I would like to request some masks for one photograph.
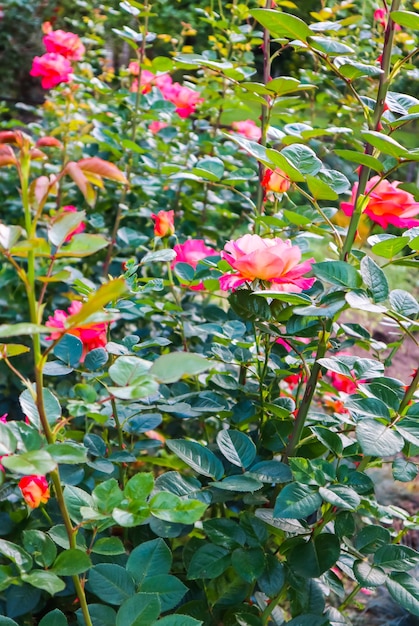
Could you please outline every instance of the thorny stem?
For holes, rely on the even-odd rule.
[[[43,385],[43,374],[42,369],[45,361],[41,353],[40,334],[32,334],[34,355],[35,389],[30,388],[35,403],[38,411],[41,425],[48,444],[54,443],[55,437],[48,420],[44,404]],[[76,537],[64,498],[58,468],[49,472],[53,483],[57,501],[68,536],[70,548],[76,548]],[[20,175],[21,181],[21,194],[25,220],[25,227],[29,238],[32,230],[31,209],[29,199],[29,175],[30,161],[28,155],[22,154]],[[31,249],[28,253],[27,283],[26,287],[31,323],[39,324],[40,316],[35,293],[35,255]],[[93,626],[90,616],[86,598],[83,587],[78,576],[74,575],[72,579],[84,618],[86,626]]]
[[[270,51],[270,34],[268,29],[264,27],[263,34],[263,84],[267,84],[270,79],[271,66]],[[265,98],[266,104],[262,105],[261,118],[261,135],[260,144],[265,147],[268,127],[269,113],[268,114],[269,100],[270,96],[266,94]],[[264,174],[264,167],[262,163],[259,163],[259,183],[256,204],[256,217],[261,216],[263,212],[264,194],[264,190],[262,186],[262,182]],[[265,9],[272,9],[272,0],[266,0]],[[254,230],[256,234],[259,234],[260,228],[260,223],[256,221]]]
[[[148,30],[149,11],[150,7],[148,0],[145,0],[143,8],[145,13],[142,31],[142,37],[140,49],[137,52],[139,70],[138,79],[138,83],[132,119],[132,129],[130,141],[135,143],[138,125],[138,115],[140,107],[141,95],[141,80],[142,66],[145,57],[146,43],[146,38]],[[103,275],[107,277],[112,257],[113,251],[116,243],[116,239],[122,217],[122,213],[130,183],[133,165],[133,156],[132,154],[127,166],[126,177],[128,182],[123,189],[116,214],[111,236],[111,241],[109,245],[103,268]]]
[[[330,331],[325,327],[320,337],[315,361],[313,365],[309,379],[306,386],[305,391],[298,410],[290,440],[286,450],[284,460],[288,460],[288,458],[293,456],[301,438],[301,436],[316,387],[321,368],[321,366],[318,361],[321,357],[322,359],[326,353]]]
[[[372,125],[373,129],[378,130],[380,120],[384,111],[385,101],[390,82],[390,66],[395,28],[395,24],[389,14],[384,40],[384,44],[381,65],[383,72],[380,76],[377,98],[372,119]],[[355,240],[358,226],[362,213],[363,205],[359,198],[364,195],[369,178],[370,172],[370,168],[366,166],[361,166],[359,176],[359,183],[355,201],[354,210],[350,222],[346,238],[341,253],[341,260],[347,260],[349,254]],[[401,0],[392,0],[390,12],[400,9]],[[365,154],[371,155],[373,150],[371,145],[367,144],[365,148]]]
[[[419,384],[419,367],[416,371],[414,376],[409,386],[408,387],[400,405],[398,413],[402,414],[409,404],[412,399],[415,392]]]

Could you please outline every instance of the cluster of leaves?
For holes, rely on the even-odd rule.
[[[212,28],[207,49],[185,52],[177,39],[171,55],[156,57],[152,24],[161,3],[123,1],[113,34],[128,46],[144,71],[178,73],[204,99],[192,117],[182,118],[156,86],[144,93],[130,91],[133,76],[122,69],[118,78],[103,56],[104,21],[91,19],[90,50],[71,83],[53,91],[22,134],[11,120],[0,155],[0,185],[5,197],[0,230],[2,324],[0,328],[1,401],[9,421],[0,423],[1,486],[0,544],[0,624],[142,626],[283,625],[335,626],[350,623],[346,609],[361,588],[386,587],[391,597],[405,609],[419,616],[419,586],[411,572],[418,564],[419,552],[400,543],[405,535],[419,526],[417,513],[377,502],[369,467],[390,465],[394,481],[415,480],[419,445],[417,370],[411,382],[392,377],[386,369],[408,338],[416,344],[419,304],[411,291],[390,285],[386,270],[417,267],[419,228],[384,232],[369,221],[363,245],[353,246],[370,170],[382,178],[414,170],[419,157],[407,132],[419,117],[419,100],[387,85],[391,79],[414,72],[415,36],[399,37],[419,25],[419,17],[394,1],[384,51],[393,69],[376,61],[384,42],[383,29],[347,2],[313,12],[308,26],[289,1],[265,9],[257,2],[198,8],[205,32]],[[254,282],[226,297],[217,279],[230,268],[215,254],[195,264],[175,263],[174,244],[189,238],[202,238],[216,251],[249,228],[261,235],[290,239],[306,254],[314,247],[313,286],[303,293],[278,292]],[[28,511],[17,485],[23,475],[48,475],[52,494],[46,505]],[[350,225],[341,221],[338,201],[349,193],[359,166],[364,186]],[[287,195],[265,195],[260,183],[264,169],[281,169],[291,183]],[[79,311],[65,318],[62,334],[52,339],[45,319],[75,299],[83,302]],[[154,237],[151,215],[170,209],[175,213],[175,236]],[[390,343],[376,340],[360,320],[360,312],[392,325]],[[276,63],[291,46],[302,67],[297,76],[276,76]],[[233,121],[261,118],[261,139],[255,142],[233,131]],[[106,329],[108,341],[86,353],[79,329]],[[255,56],[261,43],[269,56],[270,38],[277,47],[265,63],[264,79],[258,78]],[[80,211],[60,213],[62,205],[75,205]],[[344,353],[353,349],[367,351],[363,358]],[[150,130],[153,121],[166,124],[157,133]],[[72,234],[84,221],[88,232]],[[403,186],[417,197],[415,184]],[[345,381],[346,394],[335,380]]]

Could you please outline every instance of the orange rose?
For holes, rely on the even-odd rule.
[[[174,234],[175,230],[174,223],[174,210],[168,211],[161,210],[156,214],[152,214],[151,216],[154,221],[154,234],[159,237],[165,237]]]
[[[38,475],[24,476],[19,482],[18,485],[22,493],[24,499],[30,508],[36,508],[40,506],[40,504],[45,504],[50,497],[50,493],[47,480],[44,476]]]

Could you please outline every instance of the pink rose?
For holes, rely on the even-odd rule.
[[[171,265],[172,269],[179,262],[190,264],[195,270],[199,262],[207,257],[217,255],[218,253],[210,247],[206,246],[204,241],[199,239],[190,239],[181,244],[176,244],[173,249],[176,253],[176,257]],[[201,281],[198,285],[188,286],[191,290],[198,291],[204,289],[204,285]]]
[[[149,71],[142,69],[141,72],[140,83],[142,88],[141,93],[145,94],[150,92],[153,86],[155,86],[161,90],[162,90],[172,85],[172,78],[166,73],[156,75]],[[139,76],[139,65],[136,61],[129,63],[128,69],[132,75]],[[138,89],[138,80],[134,80],[131,86],[131,91],[135,93]]]
[[[310,288],[316,279],[302,277],[311,270],[312,259],[300,263],[301,259],[301,251],[298,246],[293,246],[289,240],[285,241],[279,238],[268,239],[255,235],[247,234],[235,241],[229,241],[225,246],[222,256],[236,272],[224,275],[220,279],[220,287],[224,290],[235,289],[242,284],[260,280],[268,284],[268,288],[279,291],[295,292],[297,293]]]
[[[77,61],[81,60],[85,52],[85,48],[77,34],[70,32],[66,32],[62,30],[57,30],[55,31],[51,30],[43,37],[43,42],[48,53],[56,53],[61,55],[70,61]]]
[[[165,99],[173,103],[176,107],[176,113],[182,118],[186,118],[195,112],[196,106],[203,101],[203,97],[201,99],[199,93],[185,86],[183,86],[178,83],[174,83],[160,88]]]
[[[80,326],[66,330],[66,322],[68,317],[77,314],[80,310],[83,304],[79,301],[73,301],[66,311],[60,310],[56,310],[53,316],[50,315],[45,325],[54,330],[47,339],[51,340],[55,340],[59,338],[65,333],[78,337],[83,342],[83,351],[80,361],[83,362],[87,353],[96,348],[104,347],[107,342],[107,330],[109,326],[109,322],[90,323],[81,324]]]
[[[72,69],[70,62],[66,58],[59,54],[55,53],[47,53],[39,57],[35,57],[33,60],[32,68],[30,72],[30,76],[41,77],[41,86],[45,89],[52,88],[63,82],[70,82],[71,79]]]
[[[261,182],[262,187],[267,191],[279,193],[283,193],[287,191],[291,185],[290,181],[288,177],[282,170],[278,169],[272,170],[267,168]]]
[[[151,122],[149,126],[149,130],[154,134],[156,134],[162,129],[167,127],[168,125],[168,123],[155,120],[156,121]]]
[[[378,22],[383,28],[387,28],[388,11],[384,8],[379,8],[374,11],[373,17],[374,21]],[[401,30],[401,26],[395,23],[394,28],[397,32]]]
[[[242,121],[236,121],[232,123],[232,127],[237,133],[241,134],[250,140],[259,141],[261,137],[261,129],[257,126],[255,122],[249,119]]]
[[[401,184],[399,181],[391,182],[385,179],[381,181],[379,176],[374,176],[369,181],[366,188],[366,193],[370,192],[368,203],[364,212],[371,220],[377,223],[384,229],[391,225],[401,228],[410,228],[419,225],[419,219],[414,219],[419,213],[419,203],[415,201],[412,194],[397,187]],[[355,200],[358,188],[358,182],[353,185],[351,201],[341,203],[341,209],[347,216],[351,216],[354,210]]]

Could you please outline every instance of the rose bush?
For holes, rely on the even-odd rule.
[[[1,286],[0,367],[0,613],[8,625],[225,626],[334,626],[366,618],[358,603],[360,590],[386,594],[405,611],[419,616],[418,552],[407,544],[418,527],[416,508],[408,501],[383,503],[370,470],[387,469],[386,481],[411,488],[417,475],[419,370],[403,372],[403,346],[410,341],[415,351],[419,308],[414,277],[418,251],[415,173],[419,159],[412,131],[419,105],[414,90],[418,14],[398,0],[360,11],[356,3],[314,3],[306,14],[289,3],[258,2],[202,7],[189,23],[172,20],[170,34],[152,30],[167,10],[166,5],[127,1],[108,16],[95,7],[82,23],[91,31],[81,44],[71,31],[49,33],[71,67],[71,80],[50,92],[27,126],[11,118],[0,133],[0,188],[5,199],[0,226]],[[133,58],[109,57],[109,40],[116,37]],[[374,8],[385,10],[383,26],[374,17]],[[368,232],[362,241],[356,236],[364,221]]]

